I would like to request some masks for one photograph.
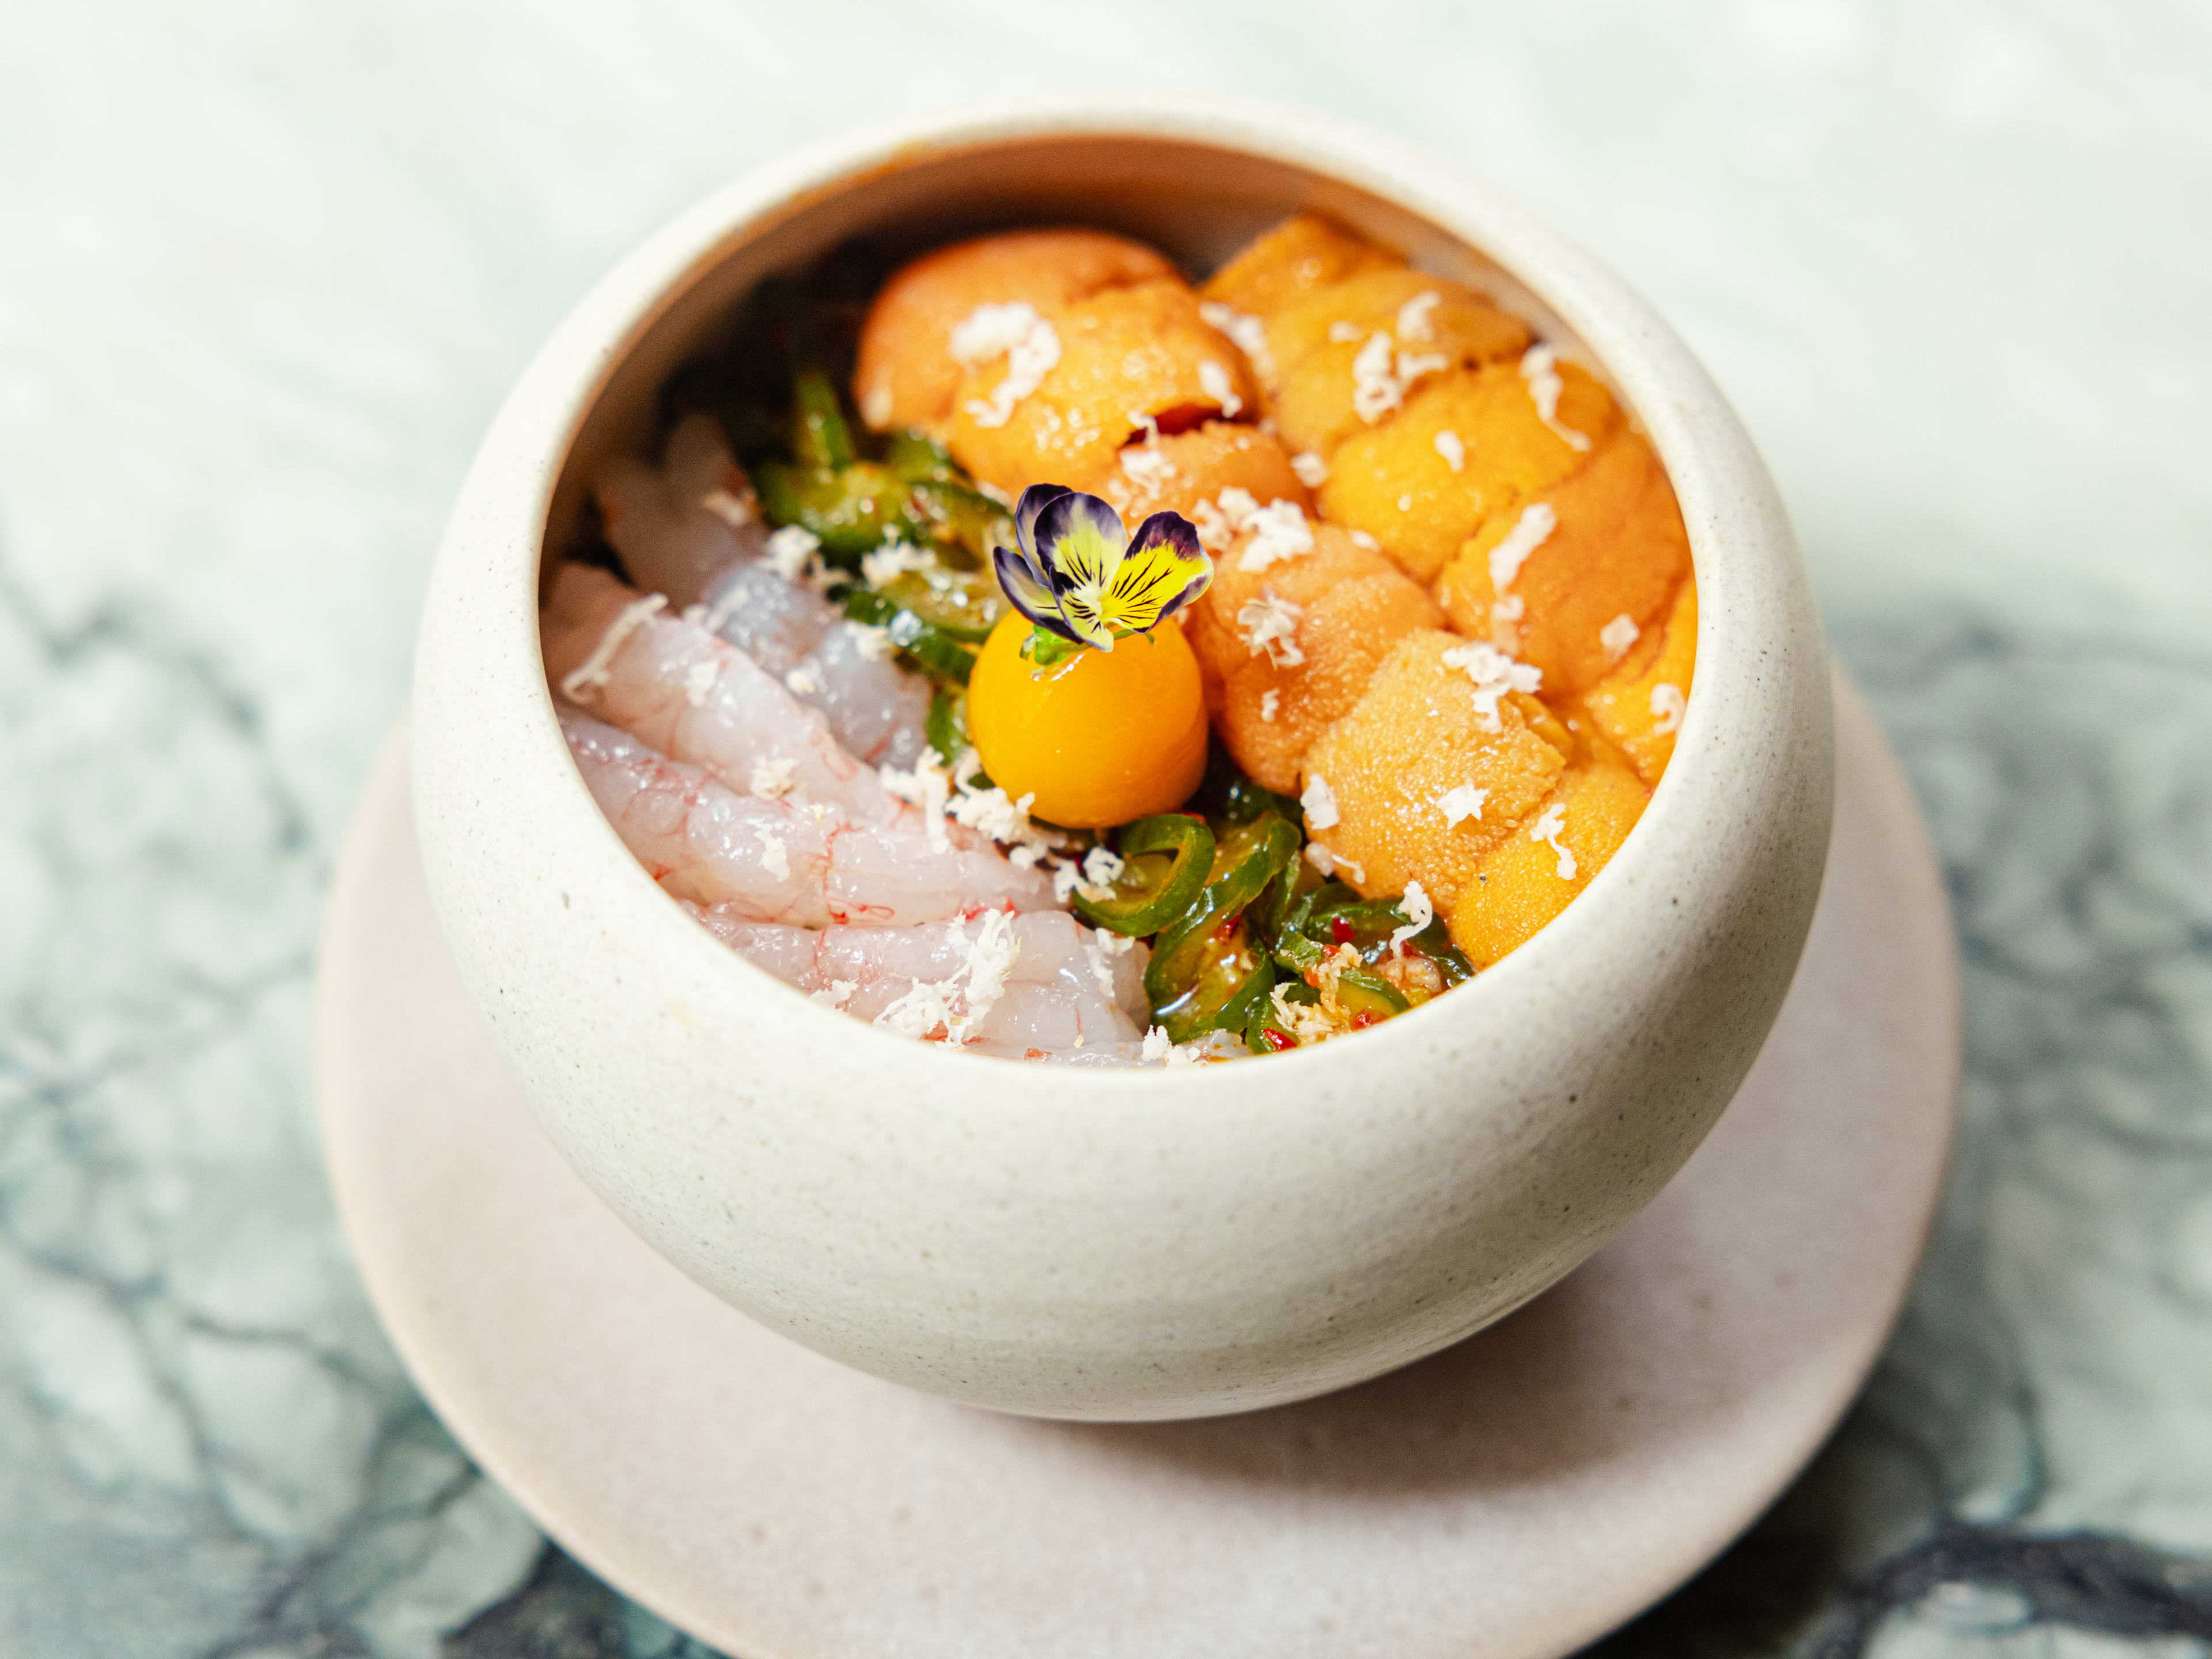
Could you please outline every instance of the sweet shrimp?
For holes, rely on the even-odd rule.
[[[900,817],[901,804],[884,791],[874,770],[842,748],[820,713],[800,703],[785,685],[733,647],[666,611],[660,596],[642,596],[603,569],[572,563],[560,568],[540,621],[548,674],[562,695],[669,757],[703,768],[731,788],[751,794],[795,793],[813,804],[836,807],[854,822],[887,823]]]
[[[930,697],[927,680],[902,668],[874,631],[847,620],[840,607],[763,556],[770,543],[748,481],[709,415],[694,413],[671,433],[660,471],[627,456],[609,464],[595,489],[607,530],[630,577],[646,592],[665,594],[671,608],[740,649],[803,702],[821,711],[842,747],[862,761],[908,768],[922,754]]]
[[[909,823],[854,823],[840,811],[789,795],[772,799],[734,792],[698,767],[667,758],[628,733],[573,709],[563,709],[561,726],[588,790],[629,850],[671,895],[748,921],[785,924],[795,930],[852,922],[895,929],[986,910],[1045,908],[1052,904],[1051,880],[1040,872],[1017,868],[988,845],[958,847]]]
[[[755,964],[818,1000],[900,1034],[956,1045],[965,1052],[1092,1065],[1136,1065],[1149,1011],[1141,986],[1146,947],[1089,929],[1063,910],[1006,917],[979,915],[902,927],[833,927],[817,931],[744,918],[730,905],[687,906],[708,931]]]

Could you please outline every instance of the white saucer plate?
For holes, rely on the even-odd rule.
[[[1146,1659],[1551,1659],[1583,1644],[1663,1596],[1739,1534],[1804,1465],[1858,1390],[1902,1303],[1938,1199],[1955,1115],[1959,1056],[1957,969],[1940,872],[1908,786],[1861,696],[1838,677],[1838,814],[1820,906],[1790,998],[1752,1073],[1715,1132],[1662,1194],[1580,1270],[1530,1306],[1445,1353],[1342,1394],[1249,1415],[1174,1425],[1086,1425],[1004,1417],[942,1401],[845,1369],[755,1325],[682,1276],[612,1216],[544,1141],[462,991],[430,913],[415,848],[403,732],[386,747],[339,860],[317,985],[317,1073],[325,1146],[343,1223],[376,1306],[422,1392],[468,1450],[571,1553],[635,1600],[738,1659],[1019,1659],[1141,1655]]]

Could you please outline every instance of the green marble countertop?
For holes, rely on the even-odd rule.
[[[669,1656],[701,1650],[568,1563],[445,1438],[383,1343],[335,1227],[312,1126],[307,1005],[319,898],[356,787],[404,697],[414,616],[441,519],[498,397],[556,318],[641,233],[739,169],[858,121],[1069,78],[1306,101],[1404,135],[1494,176],[1609,258],[1675,319],[1738,402],[1791,501],[1839,647],[1869,686],[1912,770],[1948,865],[1966,964],[1967,1127],[1948,1207],[1910,1310],[1862,1405],[1799,1486],[1710,1573],[1608,1645],[1620,1655],[2181,1655],[2212,1644],[2212,12],[2183,0],[2113,8],[1790,0],[1673,8],[1279,3],[1053,11],[971,1],[800,10],[678,1],[304,7],[18,3],[7,10],[0,123],[0,1656]]]

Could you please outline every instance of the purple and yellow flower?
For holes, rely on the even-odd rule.
[[[1071,644],[1111,652],[1116,639],[1149,632],[1204,592],[1212,579],[1212,565],[1190,521],[1172,511],[1154,514],[1129,535],[1119,514],[1107,501],[1061,486],[1041,483],[1024,491],[1013,514],[1018,549],[997,548],[994,558],[999,580],[1012,605],[1038,628]]]

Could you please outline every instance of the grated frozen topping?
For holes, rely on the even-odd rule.
[[[1521,663],[1487,642],[1472,641],[1445,650],[1441,659],[1446,666],[1463,670],[1474,685],[1474,702],[1478,720],[1492,734],[1503,732],[1499,708],[1502,699],[1510,693],[1534,694],[1541,684],[1541,670],[1531,665]]]
[[[1426,290],[1407,300],[1398,310],[1395,331],[1402,341],[1427,342],[1435,337],[1431,314],[1442,301],[1443,296],[1437,290]]]
[[[1586,434],[1561,424],[1557,418],[1558,404],[1565,385],[1556,368],[1557,351],[1552,345],[1540,343],[1530,347],[1521,360],[1520,373],[1528,386],[1540,421],[1556,435],[1578,453],[1591,448],[1591,441]]]
[[[1425,930],[1434,921],[1436,914],[1433,904],[1417,880],[1408,880],[1398,907],[1407,920],[1406,924],[1393,931],[1389,944],[1390,953],[1395,958],[1402,959],[1405,944]]]
[[[1304,813],[1309,831],[1324,830],[1340,823],[1339,806],[1332,788],[1322,775],[1316,773],[1309,776],[1300,798],[1300,805]]]
[[[1649,695],[1649,708],[1656,720],[1653,731],[1656,735],[1670,735],[1679,729],[1686,711],[1686,697],[1680,688],[1674,684],[1662,682],[1653,686]]]
[[[577,702],[586,702],[611,680],[611,663],[629,635],[668,605],[665,595],[652,593],[627,604],[611,621],[586,659],[561,680],[560,689],[563,696]]]
[[[1546,806],[1531,825],[1528,833],[1531,841],[1548,843],[1557,857],[1556,873],[1559,878],[1570,880],[1576,877],[1577,867],[1574,854],[1559,842],[1559,837],[1565,829],[1564,807],[1558,801]]]
[[[1054,327],[1026,301],[981,305],[951,331],[949,341],[950,354],[964,368],[973,368],[1003,355],[1006,358],[1006,374],[987,400],[969,399],[964,409],[979,427],[994,428],[1006,426],[1016,405],[1035,391],[1061,357],[1061,344]]]
[[[1486,788],[1468,784],[1460,784],[1434,797],[1431,804],[1443,815],[1448,830],[1468,820],[1480,822],[1490,792]]]
[[[1263,587],[1261,595],[1241,606],[1235,618],[1240,638],[1252,657],[1265,654],[1274,666],[1282,670],[1302,665],[1307,659],[1297,641],[1297,626],[1304,615],[1304,608],[1278,595],[1272,587]]]
[[[1609,663],[1617,663],[1638,640],[1642,632],[1631,615],[1624,611],[1605,624],[1599,631],[1599,641]]]
[[[1237,311],[1221,301],[1201,301],[1199,311],[1202,320],[1230,338],[1264,381],[1273,380],[1274,366],[1267,343],[1266,325],[1260,317]]]
[[[1435,434],[1432,441],[1434,447],[1453,473],[1460,473],[1465,466],[1466,451],[1464,442],[1454,430],[1442,429]]]
[[[1510,532],[1488,553],[1488,566],[1494,592],[1502,597],[1512,585],[1527,559],[1544,544],[1558,526],[1556,511],[1546,502],[1534,502],[1524,507]]]
[[[1200,387],[1205,395],[1215,402],[1224,419],[1232,419],[1244,408],[1243,401],[1235,390],[1233,382],[1226,369],[1218,362],[1208,359],[1200,362],[1198,372]]]

